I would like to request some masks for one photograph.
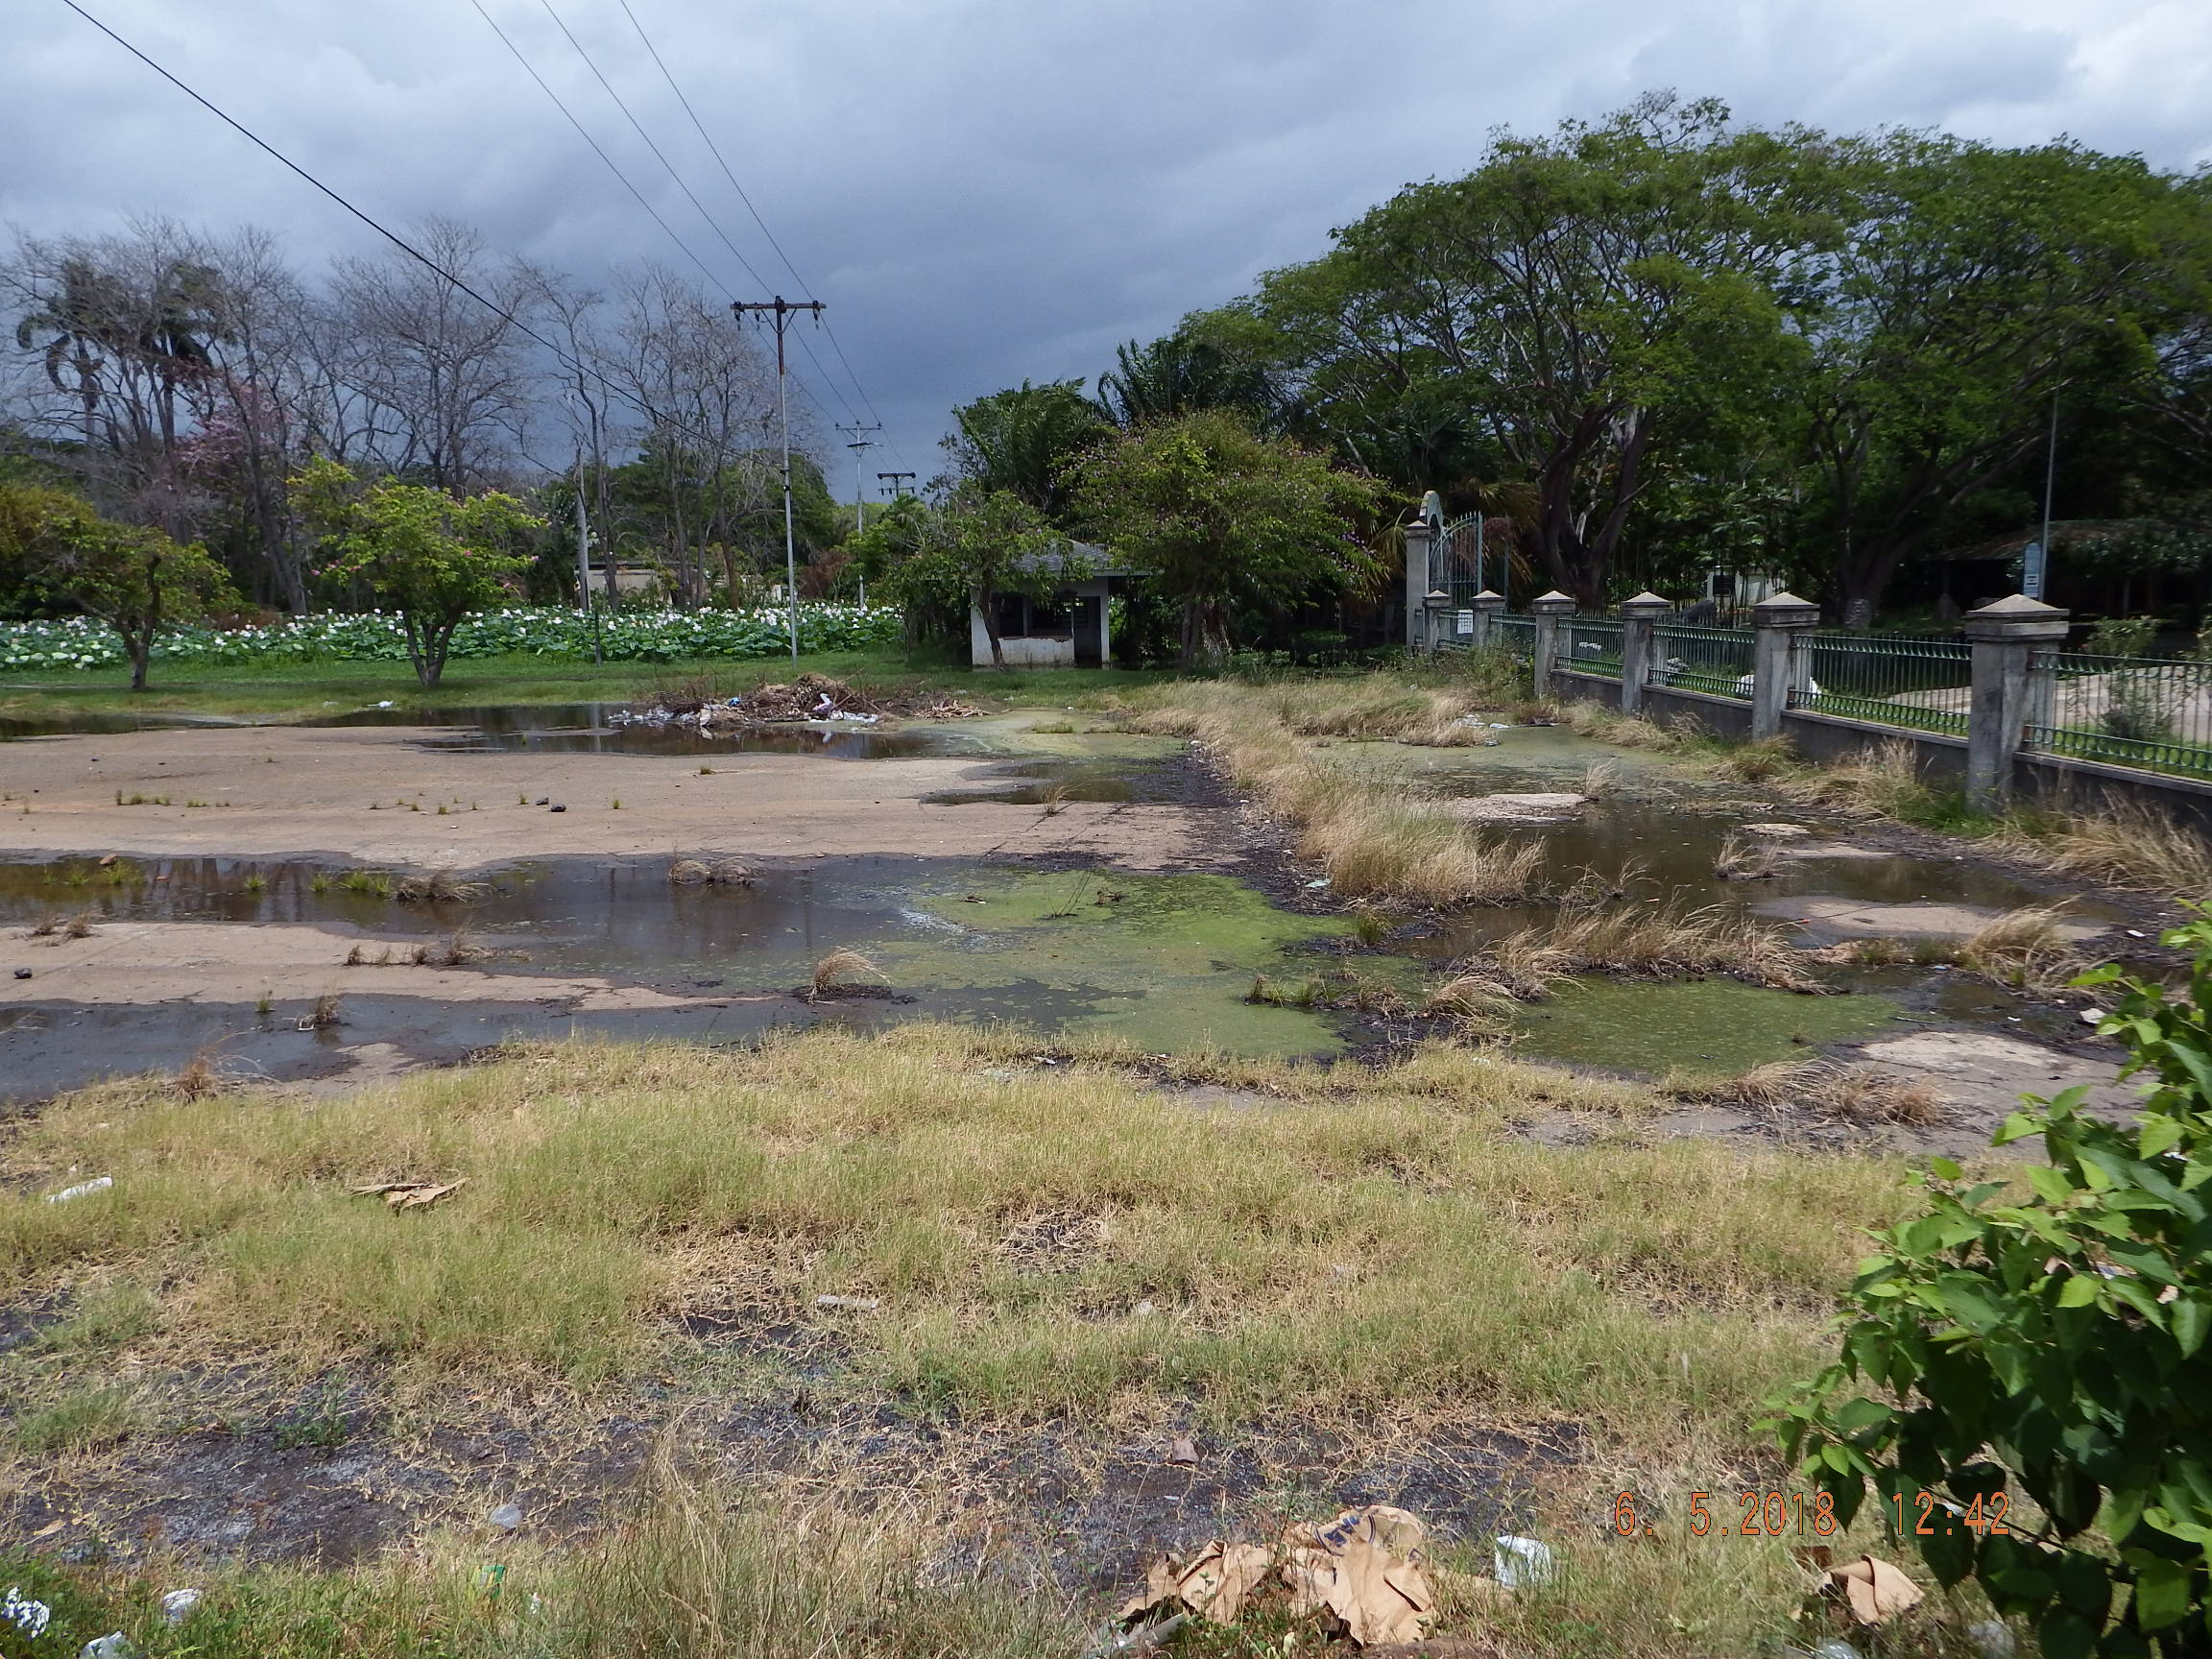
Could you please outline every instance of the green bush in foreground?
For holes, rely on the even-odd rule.
[[[1925,1213],[1876,1236],[1883,1252],[1864,1262],[1848,1300],[1841,1358],[1790,1403],[1779,1425],[1785,1446],[1847,1521],[1869,1485],[1943,1585],[1973,1579],[2001,1613],[2034,1622],[2045,1659],[2212,1654],[2212,903],[2164,940],[2195,953],[2190,984],[2178,999],[2105,967],[2078,982],[2114,985],[2121,1000],[2101,1027],[2131,1046],[2128,1071],[2159,1079],[2131,1126],[2084,1116],[2079,1088],[2047,1102],[2032,1095],[1997,1135],[1998,1145],[2042,1135],[2050,1165],[2024,1170],[2029,1195],[1997,1181],[1961,1188],[1957,1165],[1935,1159]]]

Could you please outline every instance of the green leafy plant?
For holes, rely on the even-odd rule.
[[[340,583],[357,582],[400,613],[410,659],[422,686],[438,685],[456,631],[470,614],[506,597],[531,562],[521,546],[544,522],[513,497],[494,491],[459,500],[441,491],[389,479],[364,487],[338,462],[316,458],[290,479],[295,500],[331,554],[324,574]]]
[[[2126,1073],[2157,1078],[2133,1124],[2085,1115],[2079,1087],[2048,1101],[2031,1095],[1995,1137],[1999,1146],[2041,1136],[2049,1164],[2026,1166],[2018,1182],[1965,1183],[1956,1163],[1932,1159],[1923,1213],[1881,1234],[1848,1295],[1839,1359],[1788,1401],[1776,1425],[1786,1448],[1847,1523],[1871,1488],[1946,1587],[1971,1578],[2002,1614],[2033,1622],[2046,1659],[2212,1653],[2212,902],[2163,940],[2194,953],[2190,978],[2178,997],[2104,966],[2075,983],[2112,986],[2118,1000],[2100,1027],[2131,1047]]]

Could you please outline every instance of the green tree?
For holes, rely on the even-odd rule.
[[[0,484],[0,567],[12,563],[27,573],[31,586],[107,623],[121,638],[131,663],[131,689],[145,690],[152,648],[164,629],[199,618],[216,605],[236,600],[224,568],[199,543],[179,543],[159,530],[106,520],[78,496],[37,486]]]
[[[2132,1124],[2084,1113],[2081,1088],[2027,1103],[1995,1137],[1999,1146],[2040,1136],[2048,1163],[2025,1165],[2014,1180],[1964,1184],[1958,1165],[1934,1159],[1922,1214],[1880,1234],[1849,1294],[1839,1359],[1791,1400],[1779,1424],[1786,1447],[1847,1523],[1872,1484],[1885,1510],[1945,1586],[1973,1577],[2002,1614],[2034,1621],[2045,1659],[2212,1653],[2212,903],[2163,941],[2193,953],[2193,970],[2179,997],[2101,968],[2080,983],[2111,985],[2120,997],[2100,1029],[2128,1043],[2128,1071],[2156,1080]]]
[[[958,475],[986,493],[1004,493],[1016,495],[1051,522],[1064,523],[1070,505],[1069,470],[1073,462],[1110,429],[1106,414],[1082,394],[1080,379],[1034,385],[1027,380],[954,410],[956,435],[947,443]]]
[[[1064,582],[1082,579],[1088,569],[1064,534],[1052,528],[1035,507],[1015,493],[969,485],[955,489],[942,503],[925,513],[896,512],[876,544],[876,552],[893,551],[903,542],[910,550],[886,571],[885,585],[910,613],[973,610],[983,618],[996,668],[1005,663],[992,595],[1008,591],[1045,600]]]
[[[2212,228],[2201,195],[2183,190],[2134,156],[2104,156],[2068,142],[2008,151],[1945,136],[1896,134],[1861,149],[1841,243],[1808,290],[1812,366],[1801,381],[1820,534],[1827,541],[1834,593],[1848,626],[1867,626],[1898,567],[1943,538],[1951,517],[2045,442],[2054,394],[2157,378],[2152,339],[2166,335],[2203,296]]]
[[[1803,349],[1789,327],[1798,268],[1834,233],[1838,170],[1828,152],[1794,133],[1733,129],[1721,105],[1653,96],[1598,126],[1570,122],[1550,139],[1501,138],[1471,176],[1412,186],[1341,231],[1325,259],[1268,276],[1247,309],[1283,337],[1293,386],[1312,427],[1378,471],[1445,490],[1468,471],[1530,480],[1540,499],[1528,539],[1555,586],[1599,606],[1640,496],[1652,485],[1668,448],[1711,431],[1767,420]]]
[[[1084,460],[1075,472],[1077,511],[1117,560],[1145,572],[1147,587],[1181,609],[1180,658],[1185,668],[1231,647],[1232,618],[1238,607],[1273,609],[1318,584],[1345,584],[1372,570],[1375,562],[1357,532],[1382,507],[1382,490],[1372,481],[1332,469],[1325,457],[1284,441],[1259,437],[1234,413],[1211,409],[1118,435]]]
[[[1279,413],[1280,398],[1263,364],[1199,321],[1144,346],[1131,340],[1117,349],[1117,369],[1098,376],[1099,403],[1117,423],[1124,428],[1214,407],[1239,410],[1257,428],[1267,429]]]
[[[359,582],[401,614],[412,664],[422,686],[438,685],[455,629],[468,614],[508,597],[531,562],[528,541],[545,523],[514,497],[493,491],[461,500],[435,489],[385,480],[364,486],[341,464],[319,457],[290,479],[296,505],[329,555],[324,573],[335,582]]]

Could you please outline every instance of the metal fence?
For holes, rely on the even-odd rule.
[[[1489,637],[1492,646],[1509,653],[1525,661],[1533,660],[1536,622],[1533,616],[1500,613],[1491,619]]]
[[[1791,707],[1917,730],[1963,735],[1967,729],[1971,676],[1971,647],[1959,641],[1847,634],[1812,633],[1799,637],[1798,687],[1791,698]]]
[[[2212,661],[2168,659],[2128,658],[2057,652],[2036,655],[2035,669],[2052,672],[2049,708],[2032,711],[2024,735],[2029,749],[2203,780],[2212,780]]]
[[[1750,698],[1754,658],[1754,636],[1750,631],[1663,623],[1655,628],[1648,682],[1719,696]]]
[[[1596,618],[1563,617],[1558,632],[1557,667],[1619,678],[1623,662],[1623,625],[1620,621]]]

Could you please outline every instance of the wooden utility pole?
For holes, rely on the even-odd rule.
[[[777,362],[780,421],[781,432],[781,469],[787,576],[787,603],[791,656],[795,663],[800,656],[791,464],[786,382],[785,334],[789,320],[800,312],[811,312],[817,319],[826,307],[822,301],[788,302],[781,295],[766,302],[733,301],[732,310],[738,315],[770,313],[777,342]]]

